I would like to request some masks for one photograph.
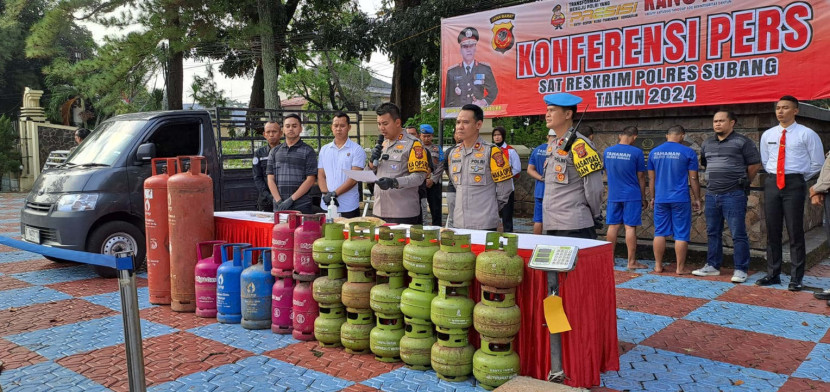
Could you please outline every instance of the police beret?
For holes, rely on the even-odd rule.
[[[556,106],[565,107],[574,106],[582,102],[582,98],[569,93],[557,93],[544,96],[544,101],[548,106],[552,105]]]
[[[420,132],[424,134],[434,134],[434,130],[432,126],[429,124],[421,124],[420,127]]]
[[[477,42],[479,39],[479,35],[478,30],[472,27],[467,27],[461,31],[458,37],[458,43],[461,43],[463,40],[468,39],[475,39]]]

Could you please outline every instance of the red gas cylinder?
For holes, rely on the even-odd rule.
[[[217,311],[217,303],[216,299],[217,291],[217,269],[222,263],[222,250],[221,245],[227,243],[224,241],[208,241],[197,244],[197,256],[199,260],[196,265],[195,270],[195,278],[196,314],[199,317],[211,318],[216,317]],[[202,250],[206,247],[212,251],[209,253],[203,253]]]
[[[311,282],[298,281],[294,289],[293,298],[293,313],[294,315],[292,336],[296,339],[306,341],[314,340],[314,323],[319,313],[319,308],[317,303],[313,298],[312,286]]]
[[[319,271],[319,266],[313,261],[313,242],[322,237],[322,228],[325,222],[325,214],[305,214],[300,216],[302,220],[300,225],[296,228],[294,236],[294,246],[293,265],[295,276],[298,280],[308,281],[312,281],[316,278]]]
[[[149,292],[149,303],[154,304],[170,304],[170,261],[169,244],[167,183],[170,175],[176,173],[176,158],[156,158],[151,160],[152,176],[144,180],[144,200],[147,268]],[[158,169],[161,163],[161,170]]]
[[[283,278],[277,277],[272,289],[272,324],[271,328],[272,332],[280,334],[286,334],[291,333],[293,326],[293,298],[294,282],[292,277],[288,276]]]
[[[207,170],[205,158],[200,156],[179,156],[177,160],[179,172],[168,179],[168,209],[170,245],[171,310],[179,312],[194,312],[196,308],[195,293],[195,268],[198,258],[196,244],[214,239],[214,209],[213,186],[211,178],[202,172]],[[190,165],[189,171],[181,170],[189,159]]]
[[[290,276],[293,270],[294,238],[295,230],[300,222],[299,217],[300,211],[287,210],[274,212],[274,221],[275,225],[272,232],[272,267],[271,274],[276,277]]]

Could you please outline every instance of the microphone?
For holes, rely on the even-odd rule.
[[[379,146],[383,146],[382,145],[384,141],[384,136],[381,134],[378,139],[376,145],[375,150],[377,151]],[[379,158],[381,157],[378,156],[373,159],[372,165],[375,167],[377,167],[379,162]]]

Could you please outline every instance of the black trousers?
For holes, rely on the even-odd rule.
[[[764,205],[767,236],[767,250],[768,276],[777,277],[781,274],[782,254],[782,241],[783,225],[786,224],[789,240],[792,266],[791,271],[791,282],[801,283],[804,274],[806,257],[805,241],[803,228],[804,206],[806,194],[806,182],[801,174],[785,175],[785,189],[778,189],[774,175],[770,175],[765,182],[765,200]]]
[[[505,233],[510,233],[514,232],[513,221],[513,217],[515,198],[514,199],[515,191],[512,191],[506,204],[502,209],[500,213],[502,217],[503,231]]]
[[[593,239],[597,239],[596,231],[595,231],[594,227],[588,227],[588,228],[569,230],[547,230],[546,233],[547,235],[567,237],[578,238]]]
[[[422,218],[420,214],[418,216],[402,218],[385,217],[375,216],[380,219],[381,219],[387,223],[399,224],[422,225]]]
[[[427,198],[429,208],[432,219],[431,225],[436,226],[442,226],[442,185],[439,183],[435,183],[432,187],[426,188]]]
[[[343,212],[339,212],[340,216],[344,218],[354,218],[359,217],[361,216],[361,212],[360,208],[358,208],[351,211]]]

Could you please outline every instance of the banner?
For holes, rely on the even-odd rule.
[[[717,0],[574,0],[570,1],[544,1],[444,19],[441,26],[441,102],[443,118],[453,118],[464,104],[473,103],[483,107],[487,117],[531,115],[543,115],[546,109],[541,97],[549,93],[568,92],[584,98],[579,110],[589,103],[591,111],[634,110],[674,107],[766,102],[773,103],[783,95],[792,95],[802,101],[830,97],[830,73],[826,70],[830,57],[830,1],[818,0],[785,2],[769,0],[743,1]]]

